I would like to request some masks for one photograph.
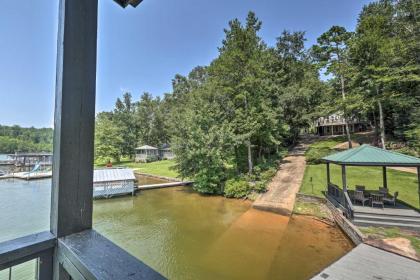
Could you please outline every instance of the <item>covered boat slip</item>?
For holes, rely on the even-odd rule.
[[[93,198],[107,198],[119,195],[130,194],[134,195],[135,189],[135,182],[136,178],[134,174],[133,170],[129,169],[117,168],[109,168],[105,169],[100,169],[94,170],[93,189]]]
[[[397,226],[420,230],[420,214],[417,209],[411,208],[402,201],[398,200],[398,185],[393,187],[397,191],[393,193],[389,193],[388,188],[387,167],[417,167],[417,173],[418,188],[417,192],[420,200],[420,159],[410,156],[366,145],[365,145],[334,154],[323,158],[323,160],[326,164],[327,178],[327,197],[343,210],[347,217],[353,221],[356,225],[367,226]],[[347,183],[346,166],[366,167],[371,166],[382,167],[382,186],[364,186],[362,185],[354,186],[351,191]],[[330,163],[341,165],[342,188],[331,182]]]

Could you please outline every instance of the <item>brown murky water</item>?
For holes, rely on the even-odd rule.
[[[307,279],[350,250],[353,246],[340,230],[307,217],[295,216],[290,219],[279,215],[252,209],[250,202],[211,196],[203,196],[193,192],[187,187],[172,188],[143,191],[134,197],[128,196],[94,201],[94,228],[101,233],[170,279],[281,279],[290,280]],[[0,242],[9,239],[49,229],[50,180],[27,181],[15,180],[0,181]]]
[[[249,202],[199,195],[184,187],[144,191],[134,198],[126,197],[109,200],[94,201],[94,228],[170,279],[307,279],[344,254],[352,248],[352,244],[340,230],[310,218],[301,216],[294,216],[290,219],[280,215],[252,209]]]

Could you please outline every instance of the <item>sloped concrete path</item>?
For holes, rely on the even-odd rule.
[[[278,213],[284,215],[289,215],[292,213],[295,201],[296,194],[299,190],[303,177],[306,165],[306,160],[304,154],[310,142],[310,139],[304,139],[290,151],[287,157],[285,157],[276,174],[268,186],[268,191],[257,198],[253,204],[253,207],[257,209]]]

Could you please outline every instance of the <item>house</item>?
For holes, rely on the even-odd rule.
[[[326,117],[322,117],[318,118],[315,122],[315,128],[316,134],[320,136],[333,135],[344,135],[346,132],[345,124],[345,120],[342,113],[337,112]],[[367,122],[360,119],[356,117],[352,117],[347,119],[348,124],[350,132],[351,133],[367,131],[368,130],[368,126]]]
[[[165,159],[171,159],[175,158],[175,154],[173,153],[169,144],[163,144],[161,148],[159,150],[159,158],[160,160]]]
[[[159,149],[155,147],[147,145],[145,145],[135,149],[136,151],[135,161],[138,162],[146,162],[155,161],[159,159]]]
[[[94,170],[93,185],[93,198],[100,198],[102,197],[107,198],[114,196],[126,194],[134,194],[135,188],[135,182],[136,178],[134,174],[133,170],[124,168],[108,168],[104,169],[100,169]]]

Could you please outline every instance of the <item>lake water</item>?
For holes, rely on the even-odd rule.
[[[250,202],[213,196],[203,196],[191,191],[188,187],[172,188],[142,191],[134,197],[129,196],[94,201],[94,228],[99,232],[165,276],[172,279],[307,279],[347,252],[352,248],[352,244],[340,230],[310,218],[301,216],[294,216],[290,219],[279,215],[252,209]],[[27,182],[18,180],[0,180],[0,241],[6,240],[49,228],[50,190],[51,180],[44,180]]]
[[[0,161],[4,161],[8,159],[7,155],[5,154],[0,154]]]

